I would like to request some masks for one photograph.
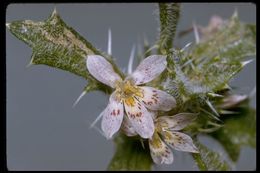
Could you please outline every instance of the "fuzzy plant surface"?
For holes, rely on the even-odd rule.
[[[129,58],[128,75],[121,72],[114,62],[110,51],[102,52],[96,48],[71,27],[66,24],[56,10],[44,21],[36,22],[29,20],[15,21],[5,24],[10,32],[29,46],[32,50],[30,65],[45,65],[72,73],[85,79],[87,83],[75,105],[82,96],[92,91],[101,91],[110,96],[108,106],[99,115],[92,125],[102,118],[101,127],[106,138],[114,140],[116,147],[116,151],[108,166],[107,170],[152,170],[153,164],[174,164],[174,150],[189,152],[200,170],[232,170],[231,165],[220,155],[198,141],[199,134],[211,136],[221,144],[232,161],[237,162],[242,146],[256,147],[256,111],[248,105],[251,95],[244,95],[234,94],[228,82],[246,65],[252,61],[247,58],[256,56],[256,25],[243,23],[236,12],[228,19],[223,19],[217,16],[212,17],[208,26],[193,25],[193,28],[180,34],[185,35],[191,31],[195,33],[197,43],[189,44],[182,48],[178,48],[173,45],[180,14],[180,3],[158,3],[159,10],[160,28],[158,35],[158,40],[154,43],[147,43],[143,45],[143,53],[139,58],[139,65],[134,71],[132,70],[133,56]]]

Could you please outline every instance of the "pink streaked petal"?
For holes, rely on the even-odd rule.
[[[110,97],[110,100],[108,105],[104,111],[102,112],[103,116],[102,118],[101,127],[104,133],[108,139],[110,138],[119,130],[123,120],[124,111],[123,108],[123,103],[121,102],[116,101],[116,100],[113,93]]]
[[[162,116],[157,118],[156,122],[160,124],[164,129],[179,130],[183,129],[184,128],[197,118],[197,114],[193,113],[180,113],[173,116]]]
[[[128,136],[133,136],[138,135],[135,131],[132,125],[131,124],[131,123],[128,117],[126,116],[125,115],[121,126],[121,130]]]
[[[121,78],[114,70],[112,65],[103,57],[99,55],[88,55],[86,61],[87,68],[91,75],[93,76],[99,81],[113,88],[114,88],[115,82],[115,81],[120,80],[121,80]]]
[[[153,160],[156,164],[171,164],[173,162],[174,158],[173,159],[173,154],[170,148],[162,141],[157,133],[155,133],[152,138],[152,139],[149,140],[149,143],[150,153]]]
[[[174,149],[180,151],[188,152],[197,153],[199,152],[197,148],[193,143],[193,141],[191,137],[183,133],[179,132],[165,131],[163,131],[159,133],[161,133],[165,142]]]
[[[133,73],[133,74],[128,77],[131,78],[132,78],[136,85],[138,85],[146,83],[151,81],[162,73],[165,69],[167,65],[166,56],[160,55],[153,55],[144,59],[139,65]]]
[[[129,105],[125,102],[124,101],[125,110],[130,121],[132,125],[132,126],[139,135],[143,138],[151,138],[154,132],[154,124],[152,116],[150,112],[146,109],[144,105],[140,103],[137,99],[134,99],[133,105]]]
[[[175,107],[176,107],[176,101],[174,97],[167,93],[161,90],[156,89],[152,87],[148,87],[146,86],[144,87],[140,87],[143,91],[143,97],[138,97],[144,104],[148,109],[153,110],[159,110],[168,111]]]

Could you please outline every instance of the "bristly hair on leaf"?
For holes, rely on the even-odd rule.
[[[172,46],[174,39],[179,18],[180,14],[180,4],[178,3],[159,3],[160,17],[160,32],[159,47],[158,52],[164,54],[169,51],[172,47]]]
[[[100,90],[106,92],[110,89],[95,80],[89,73],[86,68],[85,59],[87,55],[97,54],[106,57],[105,54],[97,50],[91,43],[86,40],[80,35],[72,28],[67,25],[61,18],[55,8],[53,12],[45,21],[35,22],[30,20],[16,21],[6,24],[7,27],[13,35],[27,44],[32,48],[32,56],[29,65],[45,65],[66,71],[70,72],[87,80],[89,85],[85,86],[92,89],[87,91]],[[116,71],[120,74],[122,73],[119,70],[111,60],[109,56],[107,58],[113,65]]]

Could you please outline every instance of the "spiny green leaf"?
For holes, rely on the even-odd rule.
[[[57,68],[69,71],[86,79],[88,79],[89,75],[86,69],[85,60],[86,55],[93,54],[99,54],[95,48],[91,44],[85,40],[79,35],[71,28],[66,25],[60,17],[55,10],[48,19],[42,22],[36,22],[29,20],[19,21],[15,21],[9,24],[9,28],[12,34],[13,34],[19,39],[23,41],[31,47],[33,52],[32,57],[31,64],[43,64],[51,66]]]
[[[226,115],[222,119],[224,122],[224,126],[218,130],[211,134],[214,138],[215,138],[223,145],[230,157],[233,161],[237,161],[239,157],[240,151],[242,146],[249,146],[255,148],[256,146],[256,113],[254,109],[248,107],[249,105],[246,108],[240,109],[235,110],[235,112],[239,112],[239,114],[230,115]]]
[[[226,171],[231,170],[231,169],[227,162],[221,159],[221,156],[217,153],[209,149],[208,148],[197,141],[195,143],[199,151],[199,153],[193,153],[192,155],[199,169],[203,171]]]
[[[256,48],[255,25],[249,24],[245,24],[239,21],[238,17],[235,15],[230,19],[223,23],[221,27],[215,32],[209,35],[198,44],[194,44],[192,48],[187,51],[177,50],[172,48],[168,54],[168,76],[166,81],[169,81],[165,87],[171,89],[170,86],[174,83],[175,86],[172,92],[178,92],[182,97],[183,101],[195,96],[205,98],[205,100],[208,92],[213,93],[219,91],[228,84],[229,80],[243,68],[244,64],[245,58],[249,56],[254,56],[256,52]]]
[[[110,163],[108,167],[108,170],[126,170],[130,171],[136,170],[151,170],[152,164],[153,162],[150,155],[149,151],[149,147],[146,142],[145,149],[142,146],[140,140],[132,137],[126,137],[125,135],[121,134],[120,135],[116,137],[115,141],[116,145],[116,152]]]
[[[172,44],[174,39],[177,26],[179,18],[180,12],[180,4],[178,3],[159,3],[160,17],[160,34],[159,47],[159,51],[164,54],[171,48],[172,48]]]
[[[32,49],[32,55],[30,63],[36,65],[41,64],[64,70],[87,79],[89,84],[92,88],[92,90],[97,89],[107,89],[103,85],[92,77],[87,70],[85,60],[86,56],[94,54],[101,55],[105,57],[114,65],[110,59],[105,55],[104,55],[93,46],[81,36],[72,28],[67,25],[61,18],[58,14],[56,10],[44,21],[36,22],[30,20],[16,21],[9,23],[7,26],[12,34],[29,45]],[[97,88],[93,88],[94,85]],[[118,71],[117,69],[114,70]]]
[[[198,81],[204,86],[211,90],[216,91],[222,88],[226,84],[228,83],[230,79],[242,69],[243,65],[242,61],[249,56],[254,56],[256,52],[256,47],[255,26],[251,25],[245,24],[239,21],[239,20],[236,14],[232,18],[225,23],[223,25],[218,31],[212,34],[199,43],[195,45],[188,55],[181,60],[183,65],[186,62],[191,61],[183,69],[184,72],[188,77],[191,81]]]

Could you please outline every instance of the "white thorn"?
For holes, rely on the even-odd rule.
[[[256,94],[256,85],[253,90],[249,93],[248,97],[251,98]]]
[[[159,48],[159,44],[158,46],[157,44],[153,46],[147,50],[144,54],[145,54],[156,48]]]
[[[180,51],[182,52],[189,47],[192,43],[191,41],[190,43],[186,44]]]
[[[126,68],[124,67],[121,69],[124,74],[126,73]]]
[[[212,111],[219,117],[219,114],[218,113],[213,106],[209,100],[206,100],[206,102]]]
[[[250,59],[252,60],[249,60],[242,62],[242,65],[243,67],[248,64],[252,62],[254,59]]]
[[[213,97],[223,97],[225,96],[214,93],[209,93],[207,94]]]
[[[57,10],[55,5],[53,12],[53,14],[57,14]]]
[[[200,41],[198,30],[197,26],[196,25],[194,21],[193,24],[193,28],[195,39],[197,45]]]
[[[209,120],[208,124],[216,127],[222,127],[224,125],[222,124],[218,124],[214,122],[210,121]]]
[[[140,139],[141,144],[143,149],[145,149],[144,143],[142,139]]]
[[[34,64],[33,62],[33,58],[31,58],[30,62],[26,65],[26,69],[27,68]]]
[[[112,55],[112,41],[111,30],[109,27],[108,34],[108,55]]]
[[[133,45],[130,56],[128,66],[128,74],[131,74],[132,72],[132,68],[134,59],[135,51],[135,45]]]
[[[103,136],[107,139],[108,139],[106,135],[104,134],[105,133],[101,131],[98,127],[94,126],[93,126],[95,130],[96,130]]]
[[[232,88],[227,84],[225,84],[223,88],[226,89],[232,90]]]
[[[6,23],[6,26],[9,30],[10,28],[10,23]]]
[[[26,68],[28,68],[33,64],[30,63],[26,65]]]
[[[148,46],[148,41],[146,36],[145,33],[143,37],[144,39],[144,46]]]
[[[103,131],[98,128],[99,127],[93,126],[93,128],[97,131],[103,136],[106,138],[107,138]]]
[[[187,65],[192,63],[193,59],[191,59],[189,60],[182,65],[181,68],[185,67]]]
[[[232,16],[233,18],[237,18],[238,16],[238,9],[236,7]]]
[[[220,110],[220,114],[238,114],[239,112],[232,111],[224,110]]]
[[[205,113],[209,115],[213,118],[219,121],[221,121],[219,118],[206,110],[202,108],[198,108],[201,110]]]
[[[91,123],[90,128],[93,128],[98,121],[103,115],[103,113],[105,110],[102,112],[101,112],[99,116]]]
[[[57,15],[57,11],[55,6],[54,9],[52,13],[51,17],[53,17]]]
[[[86,91],[83,91],[74,103],[73,105],[73,109],[81,99],[86,93]]]
[[[138,57],[140,62],[142,58],[142,53],[143,55],[142,50],[142,44],[139,42],[141,42],[139,38],[138,40],[137,47],[137,53],[139,56]]]

